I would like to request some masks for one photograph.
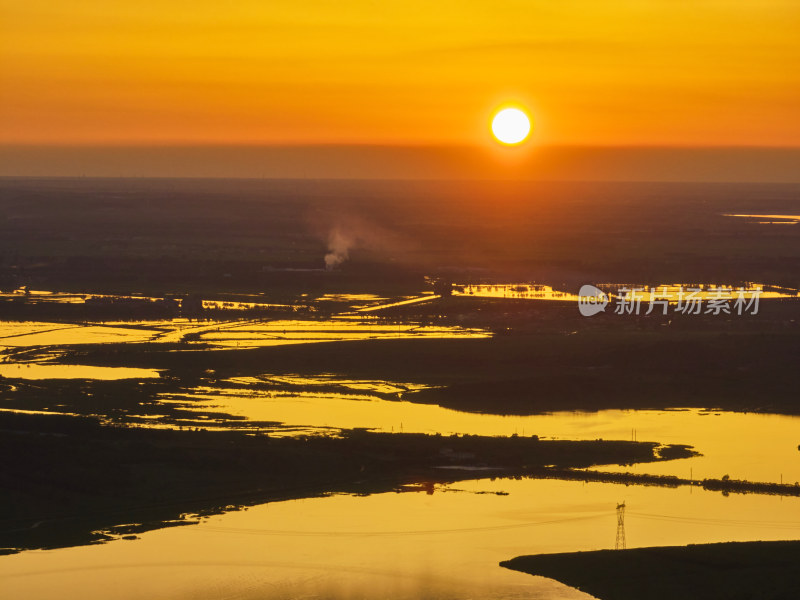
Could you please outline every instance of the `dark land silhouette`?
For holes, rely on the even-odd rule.
[[[559,580],[603,600],[682,600],[686,598],[701,598],[705,600],[748,600],[758,598],[787,599],[800,597],[800,574],[795,567],[800,556],[800,542],[793,541],[708,544],[673,547],[657,547],[622,550],[609,550],[519,557],[500,563],[503,567]]]

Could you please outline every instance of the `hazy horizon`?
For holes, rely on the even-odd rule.
[[[478,146],[343,144],[306,145],[0,145],[0,177],[165,177],[325,179],[481,179],[553,181],[664,181],[687,182],[760,182],[799,183],[800,148],[780,147],[561,146],[506,148],[489,148]]]

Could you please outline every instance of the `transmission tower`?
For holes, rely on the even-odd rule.
[[[626,545],[624,520],[625,508],[625,502],[624,502],[616,506],[617,520],[616,541],[615,548],[616,550],[625,549]]]

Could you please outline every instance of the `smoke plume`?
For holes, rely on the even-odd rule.
[[[324,256],[325,268],[330,271],[340,268],[342,264],[357,257],[368,262],[398,263],[406,256],[410,245],[406,237],[392,229],[386,227],[374,219],[367,219],[347,210],[341,210],[333,215],[323,213],[315,217],[315,228],[319,236],[326,240],[327,252]]]
[[[324,258],[327,271],[331,270],[339,266],[349,258],[349,253],[351,248],[356,245],[358,239],[354,236],[346,233],[341,229],[337,227],[332,230],[329,234],[328,241],[328,252]]]

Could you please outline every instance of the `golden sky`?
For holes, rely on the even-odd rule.
[[[397,1],[171,0],[0,0],[0,144],[488,144],[488,118],[499,103],[516,100],[529,108],[534,118],[534,145],[800,146],[800,3],[795,0],[597,0]]]

